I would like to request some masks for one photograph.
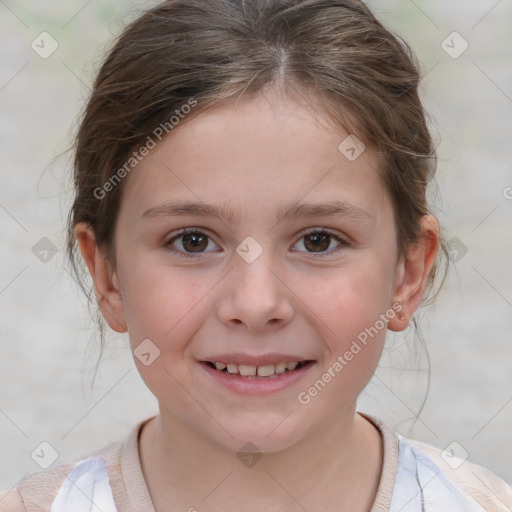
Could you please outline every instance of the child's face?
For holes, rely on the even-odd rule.
[[[318,431],[334,419],[353,416],[356,399],[371,377],[379,361],[385,337],[382,318],[395,316],[392,307],[403,276],[398,258],[392,204],[377,175],[375,154],[367,150],[352,162],[337,148],[349,133],[335,132],[295,101],[279,99],[271,104],[261,98],[213,108],[179,127],[133,170],[127,181],[116,228],[117,269],[114,283],[119,286],[123,301],[110,314],[127,327],[133,349],[148,338],[161,352],[149,366],[135,359],[142,377],[159,402],[164,423],[178,418],[193,430],[236,450],[249,441],[262,450],[282,449]],[[307,366],[272,379],[233,376],[211,368],[207,362],[253,364],[259,362],[252,358],[262,358],[259,364],[310,360]],[[234,217],[221,220],[210,216],[166,214],[165,205],[176,201],[228,209]],[[346,204],[338,215],[291,216],[281,218],[281,213],[302,204],[323,205],[336,202]],[[201,234],[172,240],[183,227]],[[155,357],[150,343],[143,359]],[[306,234],[312,227],[317,236]]]

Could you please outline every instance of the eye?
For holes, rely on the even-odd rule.
[[[210,237],[201,231],[194,229],[183,229],[183,230],[170,239],[165,245],[168,247],[180,257],[191,258],[195,258],[194,253],[201,254],[205,252],[214,252],[212,251],[205,251],[209,244]],[[176,245],[178,245],[178,249],[176,249]]]
[[[323,229],[315,228],[310,230],[305,234],[304,234],[299,242],[310,252],[314,254],[318,257],[325,257],[339,252],[344,248],[350,244],[347,241],[338,236]],[[324,254],[318,254],[327,250],[331,244],[333,239],[338,242],[337,248]]]
[[[195,254],[200,255],[206,252],[216,252],[214,251],[206,251],[211,242],[211,238],[203,232],[197,229],[189,228],[185,228],[171,238],[165,245],[167,247],[179,257],[190,258],[194,258]],[[336,235],[320,228],[314,228],[305,233],[296,245],[302,243],[307,252],[313,253],[317,257],[325,257],[337,253],[350,244],[347,241]],[[338,242],[337,248],[326,253],[325,252],[331,245],[333,240]]]

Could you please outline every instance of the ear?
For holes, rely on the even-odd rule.
[[[122,297],[119,289],[117,275],[112,269],[112,264],[107,260],[105,256],[96,244],[94,232],[89,224],[85,223],[78,223],[75,227],[75,234],[83,257],[93,280],[96,295],[102,315],[113,330],[120,333],[126,332],[127,330]]]
[[[439,224],[435,217],[429,214],[424,216],[420,219],[421,233],[418,238],[410,247],[406,258],[401,260],[397,268],[393,303],[400,303],[402,306],[397,315],[388,322],[388,329],[395,331],[402,331],[408,326],[410,318],[420,305],[427,283],[429,274],[434,263],[439,247],[440,233]]]

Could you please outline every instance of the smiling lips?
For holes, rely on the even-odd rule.
[[[275,393],[290,387],[303,378],[310,372],[317,362],[313,359],[303,359],[296,354],[270,353],[263,355],[251,355],[247,353],[225,353],[208,356],[198,361],[205,370],[207,374],[223,387],[240,394],[249,395],[262,395]]]
[[[218,362],[213,363],[209,361],[207,363],[209,366],[225,373],[236,375],[247,376],[271,377],[287,372],[292,371],[305,365],[308,361],[304,360],[302,361],[298,361],[280,362],[276,364],[268,364],[257,366],[258,365],[241,364]]]

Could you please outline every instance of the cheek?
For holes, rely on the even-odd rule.
[[[302,395],[298,397],[301,404],[310,404],[319,416],[327,415],[325,405],[329,404],[327,411],[341,411],[352,405],[370,380],[380,360],[386,336],[386,321],[380,317],[386,312],[386,303],[382,300],[376,300],[374,287],[365,285],[364,281],[359,282],[354,274],[348,279],[334,283],[332,287],[321,289],[322,305],[315,310],[321,320],[316,322],[325,344],[326,356],[317,375],[302,391]]]
[[[379,317],[389,307],[392,294],[393,274],[391,270],[391,264],[378,257],[372,257],[358,258],[356,254],[352,261],[335,268],[328,269],[323,273],[317,273],[309,278],[304,278],[304,274],[296,278],[294,291],[315,315],[322,320],[327,332],[332,336],[344,339],[354,337],[366,327],[372,326]]]
[[[344,401],[354,399],[367,384],[379,362],[383,348],[387,331],[386,312],[395,314],[393,310],[388,312],[392,277],[387,263],[376,257],[362,259],[356,264],[329,270],[331,274],[317,281],[313,279],[304,281],[297,293],[307,298],[305,311],[312,311],[311,317],[315,324],[319,328],[327,350],[327,357],[322,363],[321,381],[311,390],[313,394],[326,385],[331,391],[325,391],[325,398],[342,406]]]
[[[189,366],[183,363],[186,359],[189,342],[201,324],[205,309],[208,305],[205,297],[210,287],[196,283],[186,277],[186,273],[178,269],[162,268],[155,265],[144,265],[126,276],[124,287],[126,296],[125,309],[130,342],[134,355],[134,361],[142,378],[150,390],[160,399],[185,406],[190,407],[180,384],[189,381]]]
[[[160,347],[178,348],[181,340],[187,339],[187,334],[193,331],[204,298],[210,287],[206,279],[204,283],[198,279],[187,277],[187,271],[155,264],[146,259],[143,265],[138,265],[136,261],[120,275],[125,315],[132,345],[136,345],[148,337]]]

